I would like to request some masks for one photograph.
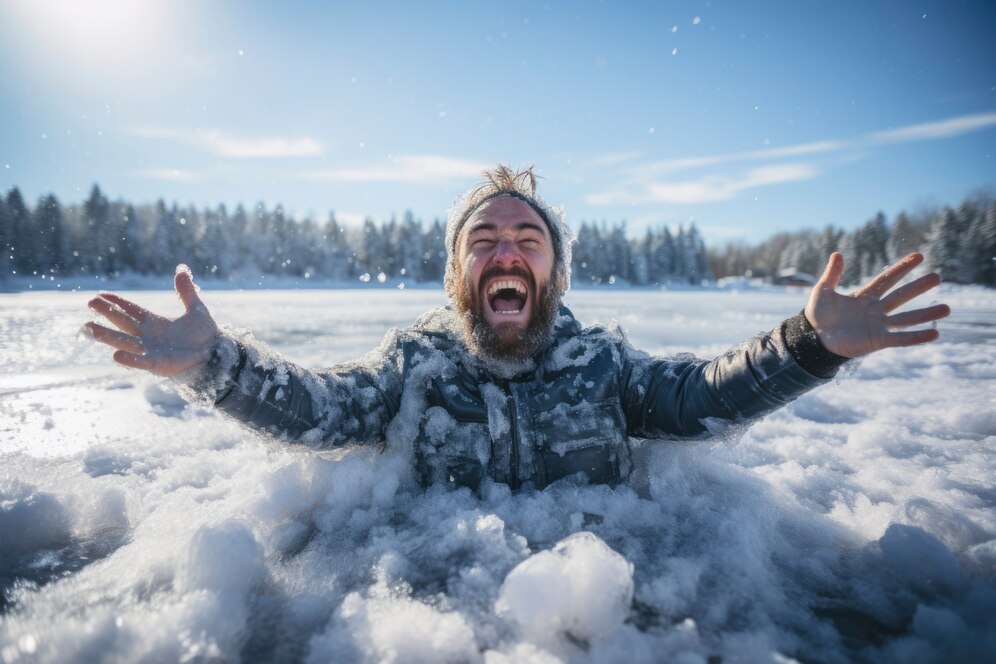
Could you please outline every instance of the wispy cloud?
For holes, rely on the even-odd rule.
[[[134,135],[143,138],[177,141],[209,152],[220,157],[236,159],[249,159],[317,156],[323,154],[324,148],[320,142],[310,137],[236,137],[216,129],[200,130],[187,130],[165,127],[139,127],[129,130]]]
[[[586,197],[588,203],[594,205],[644,203],[665,203],[688,204],[712,202],[730,199],[742,191],[764,186],[807,180],[817,177],[821,172],[814,165],[803,163],[789,163],[751,169],[741,176],[725,176],[707,175],[698,179],[675,182],[654,182],[635,189],[608,191]]]
[[[828,140],[782,147],[710,156],[681,158],[652,162],[639,167],[660,173],[665,173],[710,166],[739,161],[749,161],[802,156],[839,150],[846,146],[845,142]]]
[[[727,200],[744,191],[763,186],[808,180],[819,176],[822,171],[812,163],[786,163],[754,168],[740,174],[716,173],[715,167],[737,162],[772,160],[868,149],[889,144],[952,137],[996,126],[996,112],[955,117],[944,120],[907,126],[868,134],[853,140],[824,140],[773,148],[715,155],[678,158],[631,165],[623,170],[623,181],[610,190],[594,193],[585,198],[590,205],[604,205],[662,202],[666,203],[687,204]],[[697,178],[673,181],[668,176],[677,172],[695,169],[708,169],[712,171]]]
[[[985,113],[957,117],[939,121],[912,125],[896,129],[874,133],[869,136],[870,141],[880,143],[892,143],[952,137],[991,127],[996,125],[996,113]]]
[[[446,179],[463,179],[477,176],[490,165],[486,163],[438,155],[406,155],[395,157],[384,163],[373,166],[356,167],[307,171],[302,174],[304,178],[323,181],[358,182],[428,182]]]

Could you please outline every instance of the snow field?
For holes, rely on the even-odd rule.
[[[404,453],[361,448],[318,453],[252,434],[202,407],[184,404],[167,383],[111,364],[107,350],[73,338],[85,315],[86,294],[34,293],[0,296],[0,576],[4,597],[0,619],[0,661],[270,660],[291,661],[690,661],[769,661],[781,657],[827,661],[981,661],[996,650],[996,340],[996,293],[967,287],[944,292],[956,315],[941,324],[943,344],[885,351],[750,428],[710,442],[638,442],[634,476],[622,487],[555,485],[542,492],[514,494],[497,484],[480,492],[418,489]],[[388,327],[405,325],[444,298],[437,291],[210,292],[203,295],[218,320],[254,329],[256,335],[303,366],[323,366],[358,357],[377,345]],[[804,295],[789,291],[582,291],[569,292],[568,303],[583,322],[618,320],[638,349],[712,356],[801,309]],[[150,291],[129,296],[155,310],[180,311],[175,295]]]

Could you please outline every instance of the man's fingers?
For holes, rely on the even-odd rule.
[[[153,367],[156,361],[146,356],[122,350],[118,350],[113,355],[113,359],[120,364],[130,367],[147,371],[154,372]]]
[[[197,293],[197,289],[193,282],[192,275],[188,267],[184,265],[178,265],[174,280],[174,286],[186,310],[188,311],[200,309],[205,310],[205,308]]]
[[[142,322],[151,315],[151,312],[137,304],[113,293],[103,291],[98,294],[101,298],[109,301],[118,307],[137,321]]]
[[[936,329],[928,329],[924,330],[897,332],[889,333],[887,347],[903,347],[921,344],[931,342],[939,338],[940,334]]]
[[[100,342],[111,346],[117,349],[128,351],[132,353],[141,354],[144,352],[144,347],[141,341],[137,337],[114,330],[105,327],[96,323],[89,323],[85,326],[94,339]]]
[[[885,312],[890,312],[937,286],[941,283],[940,275],[934,273],[923,276],[901,287],[890,293],[881,300],[882,307]]]
[[[178,358],[152,354],[143,355],[130,352],[126,350],[117,350],[113,355],[113,359],[122,365],[150,372],[154,374],[166,377],[175,376],[202,363],[203,359],[196,354],[191,354]]]
[[[844,268],[844,259],[842,254],[838,252],[833,252],[829,258],[826,268],[817,285],[819,287],[828,287],[832,289],[836,288],[842,276]]]
[[[941,304],[925,308],[904,312],[886,317],[887,326],[894,328],[901,328],[925,323],[938,320],[949,315],[951,310],[948,305]]]
[[[116,304],[103,297],[98,297],[90,300],[88,304],[93,311],[103,316],[116,326],[128,334],[137,335],[140,333],[139,326],[139,321],[124,311]]]
[[[912,253],[884,270],[863,287],[857,291],[857,295],[866,295],[880,298],[906,276],[912,270],[923,261],[924,257],[919,253]]]

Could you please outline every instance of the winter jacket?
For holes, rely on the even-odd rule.
[[[315,372],[287,362],[247,335],[223,335],[196,388],[222,411],[257,428],[319,448],[361,443],[386,444],[412,450],[420,477],[425,484],[441,482],[476,487],[487,476],[514,489],[524,486],[540,487],[569,476],[597,483],[616,483],[630,471],[630,438],[654,439],[704,437],[729,424],[744,423],[773,410],[831,378],[842,358],[829,358],[803,316],[797,316],[709,362],[686,356],[658,358],[633,349],[616,325],[582,328],[568,309],[562,306],[548,342],[531,361],[513,371],[487,363],[467,350],[459,317],[451,308],[429,311],[408,329],[390,331],[380,347],[362,360]]]

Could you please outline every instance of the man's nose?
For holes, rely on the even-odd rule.
[[[516,264],[521,264],[523,260],[515,243],[509,239],[503,239],[498,242],[493,259],[494,263],[504,266],[508,266]]]

